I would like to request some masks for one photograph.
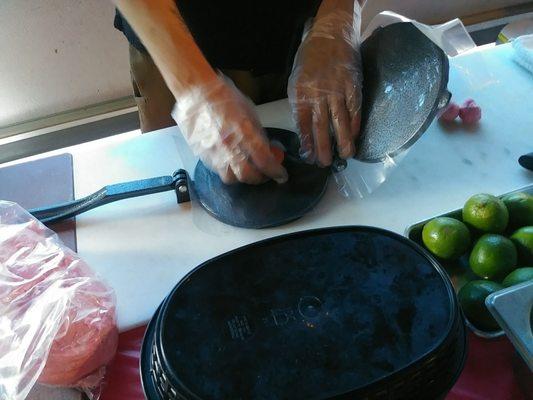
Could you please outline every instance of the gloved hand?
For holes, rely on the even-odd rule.
[[[218,174],[224,183],[233,183],[237,181],[252,184],[261,183],[270,178],[282,183],[286,181],[288,177],[285,169],[281,164],[280,159],[275,157],[250,100],[240,93],[230,80],[222,76],[217,77],[201,86],[196,86],[176,97],[176,104],[172,114],[177,124],[193,152],[211,169]]]
[[[301,145],[301,157],[310,162],[315,162],[322,166],[329,166],[332,161],[332,145],[329,130],[333,131],[340,157],[349,158],[355,154],[355,141],[359,132],[361,119],[360,112],[362,101],[361,89],[363,76],[359,45],[360,39],[360,21],[361,9],[358,2],[354,1],[354,14],[341,10],[334,10],[324,16],[317,16],[310,30],[306,32],[296,55],[288,86],[288,95],[294,119],[299,132]]]

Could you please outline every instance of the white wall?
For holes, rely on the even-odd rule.
[[[112,27],[114,12],[111,0],[0,0],[0,127],[126,96],[131,93],[126,39]],[[382,9],[390,9],[413,18],[424,20],[431,23],[524,2],[524,0],[369,0],[363,16],[367,20]]]
[[[110,0],[0,0],[0,127],[7,125],[130,95],[129,69],[127,43],[120,33],[113,28],[114,8]]]
[[[368,21],[374,15],[384,10],[390,10],[406,16],[410,18],[419,20],[430,24],[437,23],[458,17],[471,15],[529,2],[526,0],[367,0],[363,14],[363,18]]]

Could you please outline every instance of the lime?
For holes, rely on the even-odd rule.
[[[490,331],[498,330],[499,326],[490,313],[485,304],[485,298],[489,295],[499,290],[503,289],[503,286],[493,281],[481,280],[476,280],[468,283],[462,287],[458,294],[458,298],[463,311],[470,322],[475,325],[478,329]]]
[[[533,196],[527,193],[519,192],[504,196],[502,199],[509,213],[509,225],[515,229],[524,226],[529,226],[533,225]]]
[[[462,211],[462,217],[464,222],[483,232],[494,233],[500,233],[504,231],[507,226],[509,217],[507,208],[501,199],[489,194],[478,194],[469,198],[465,204]]]
[[[480,277],[486,279],[502,279],[516,267],[517,257],[517,252],[515,247],[511,241],[503,236],[494,234],[484,234],[475,244],[470,255],[469,262],[471,268],[474,273]]]
[[[533,280],[533,267],[524,267],[522,268],[518,268],[510,273],[503,281],[502,283],[504,287],[508,287],[522,283],[528,281]]]
[[[518,257],[520,264],[524,265],[528,265],[533,264],[533,226],[527,226],[521,228],[516,231],[511,235],[511,239],[515,245],[517,249],[518,253]]]
[[[422,233],[422,240],[426,247],[435,255],[443,259],[456,259],[466,252],[470,243],[470,234],[468,229],[465,224],[458,220],[447,217],[438,217],[425,224]]]

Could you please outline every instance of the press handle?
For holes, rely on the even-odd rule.
[[[188,193],[187,174],[183,169],[175,172],[173,176],[164,176],[109,185],[86,197],[57,205],[29,210],[30,214],[44,223],[51,223],[71,218],[84,212],[106,204],[128,198],[132,198],[166,191],[175,190],[179,203],[191,200]]]

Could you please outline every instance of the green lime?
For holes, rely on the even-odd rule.
[[[462,217],[464,222],[481,231],[489,233],[501,233],[506,229],[509,217],[508,211],[502,200],[490,194],[476,194],[468,199],[463,208],[462,213]]]
[[[528,281],[533,280],[533,267],[524,267],[522,268],[518,268],[510,273],[503,281],[502,283],[504,287],[508,287],[522,283]]]
[[[509,225],[514,229],[524,226],[529,226],[533,225],[533,196],[527,193],[519,192],[504,196],[502,199],[509,213]]]
[[[426,247],[435,255],[443,259],[455,259],[459,257],[467,251],[470,243],[470,234],[468,229],[465,224],[458,220],[447,217],[438,217],[430,221],[424,225],[422,233],[422,240]]]
[[[493,281],[481,280],[476,280],[468,283],[462,287],[458,294],[458,298],[463,311],[470,322],[475,325],[478,329],[489,331],[499,330],[499,326],[490,313],[485,304],[485,298],[489,295],[499,290],[503,289],[503,286]]]
[[[518,253],[518,257],[520,264],[524,265],[528,265],[533,264],[533,226],[526,226],[521,228],[516,231],[511,235],[511,239],[515,245],[517,249]]]
[[[469,262],[471,268],[474,273],[480,277],[486,279],[494,279],[498,280],[504,277],[516,267],[517,257],[517,252],[515,247],[511,241],[503,236],[494,234],[484,234],[475,244],[470,255]]]

